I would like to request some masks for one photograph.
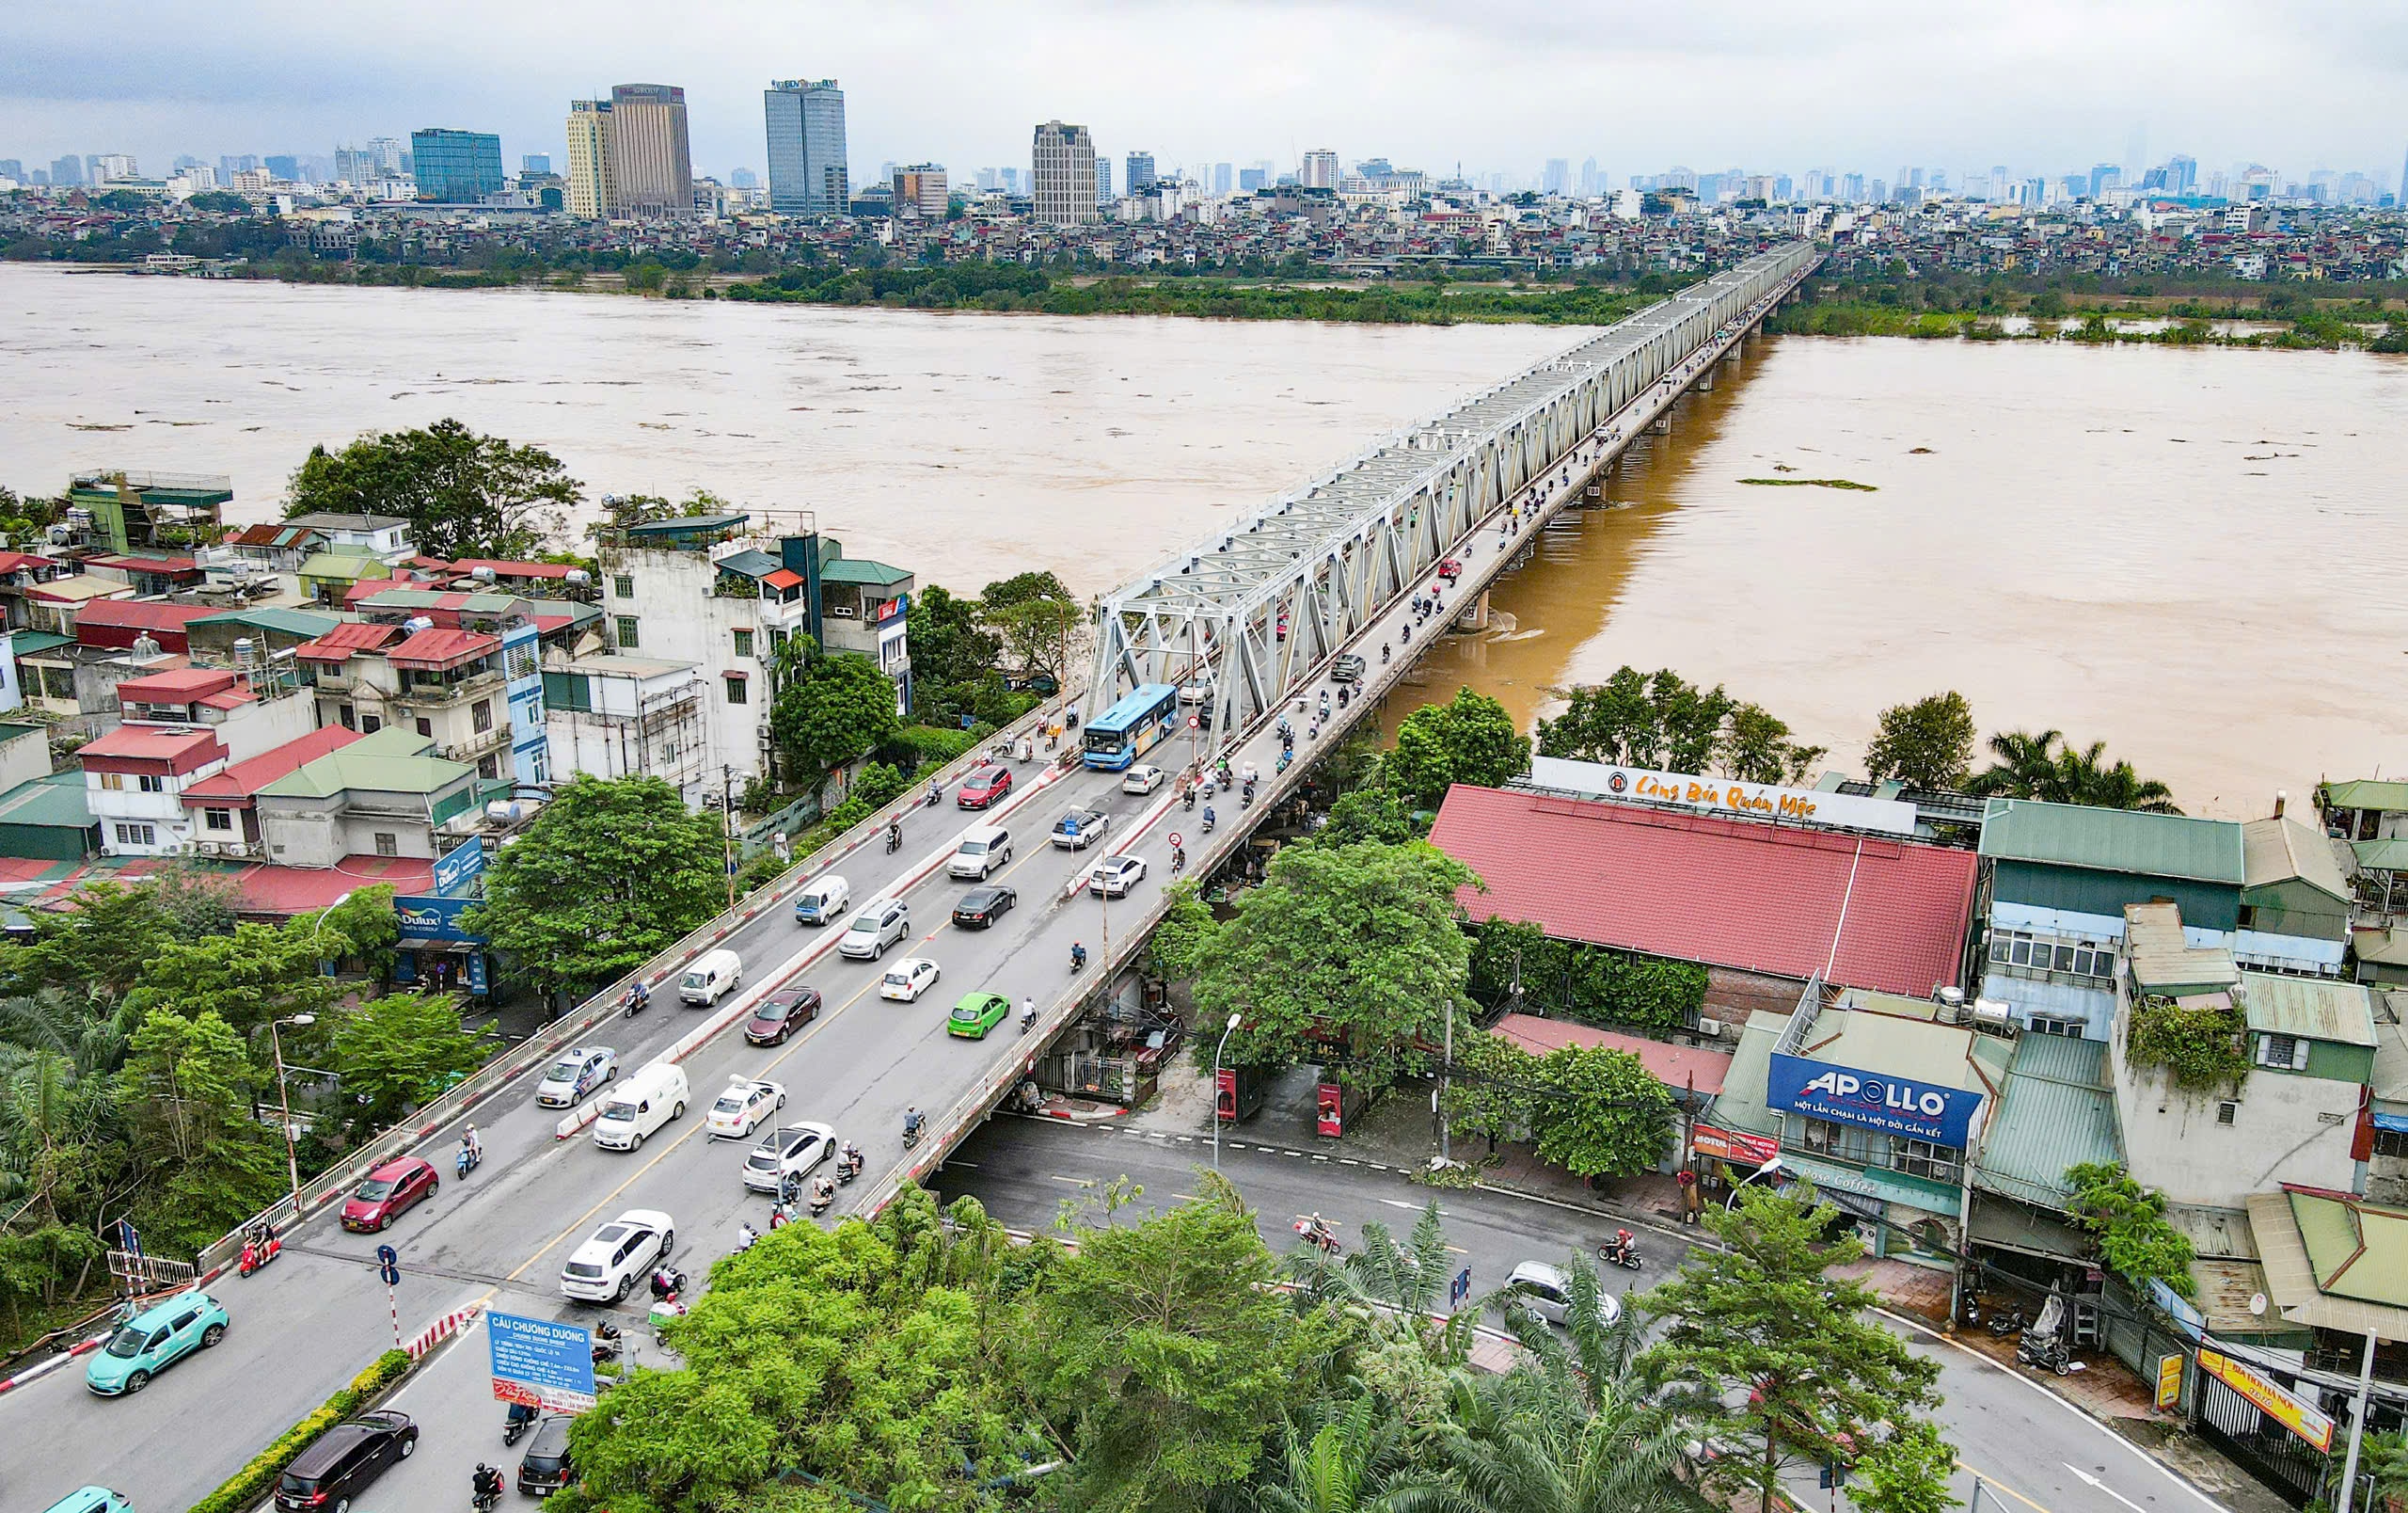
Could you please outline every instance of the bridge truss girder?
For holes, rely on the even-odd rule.
[[[1766,296],[1791,285],[1821,257],[1810,244],[1797,243],[1764,254],[1681,292],[1416,425],[1393,433],[1303,487],[1278,497],[1246,518],[1164,560],[1101,602],[1088,698],[1099,711],[1140,683],[1199,684],[1214,743],[1275,709],[1325,660],[1458,549],[1485,516],[1544,474],[1578,443],[1735,324],[1758,320]]]

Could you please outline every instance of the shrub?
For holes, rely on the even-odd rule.
[[[2178,1088],[2194,1091],[2238,1084],[2248,1075],[2250,1066],[2245,1046],[2247,1023],[2242,1009],[2228,1001],[2220,1007],[2187,1008],[2168,999],[2151,996],[2141,999],[2131,1011],[2128,1051],[2133,1064],[2164,1067]]]
[[[879,748],[878,758],[903,771],[915,772],[928,765],[943,766],[966,753],[979,738],[973,731],[912,725],[896,731]]]
[[[397,1349],[385,1351],[372,1365],[293,1426],[221,1486],[196,1504],[190,1513],[242,1513],[266,1497],[287,1466],[326,1429],[347,1418],[409,1372],[415,1362],[406,1352]]]

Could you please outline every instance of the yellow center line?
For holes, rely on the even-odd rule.
[[[1956,1462],[1958,1468],[1976,1477],[1986,1491],[2004,1494],[2037,1513],[2051,1513],[2046,1507],[2004,1483],[1994,1473],[1979,1471],[1960,1458]]]

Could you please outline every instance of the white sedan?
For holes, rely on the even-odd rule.
[[[630,1210],[599,1229],[570,1256],[563,1268],[561,1281],[562,1294],[575,1300],[605,1303],[624,1299],[632,1287],[659,1261],[667,1258],[674,1249],[673,1222],[668,1214],[655,1210]]]
[[[740,1139],[750,1136],[755,1128],[785,1104],[785,1090],[780,1083],[763,1079],[747,1079],[740,1076],[733,1079],[711,1108],[705,1128],[713,1138]]]
[[[743,1170],[743,1183],[749,1190],[779,1192],[788,1179],[801,1177],[828,1160],[836,1151],[833,1128],[822,1123],[803,1123],[769,1131],[749,1154]]]
[[[1121,792],[1134,794],[1148,794],[1160,788],[1165,779],[1164,771],[1155,765],[1139,764],[1129,769],[1120,782]]]
[[[615,1051],[610,1046],[575,1046],[560,1053],[537,1088],[536,1100],[540,1107],[557,1108],[573,1107],[616,1075]]]
[[[940,972],[936,963],[921,958],[907,958],[887,968],[880,985],[881,995],[885,999],[913,1002],[939,979]]]
[[[1142,857],[1124,854],[1098,863],[1090,873],[1087,885],[1089,894],[1100,897],[1126,897],[1146,875],[1147,864]]]

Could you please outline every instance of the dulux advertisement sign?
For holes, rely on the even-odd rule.
[[[1935,1086],[1776,1052],[1772,1057],[1767,1090],[1769,1106],[1829,1121],[1852,1124],[1961,1149],[1968,1143],[1971,1122],[1984,1096],[1981,1092]]]

